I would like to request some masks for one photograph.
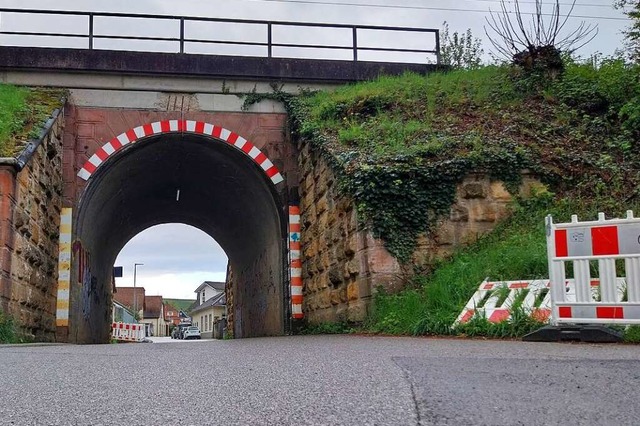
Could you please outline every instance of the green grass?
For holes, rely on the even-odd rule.
[[[164,302],[170,304],[176,308],[185,312],[189,312],[188,311],[191,306],[195,301],[195,299],[191,300],[192,299],[166,299],[165,297]]]
[[[61,106],[61,100],[65,95],[66,91],[57,89],[32,88],[18,87],[10,85],[0,84],[0,156],[12,156],[18,154],[28,139],[36,138],[39,134],[42,127],[53,111]]]
[[[14,134],[21,130],[25,123],[27,111],[26,101],[29,93],[27,89],[17,87],[9,85],[0,85],[0,153],[4,156],[10,153],[12,144],[10,140]]]
[[[550,213],[559,221],[568,221],[572,212],[582,212],[586,215],[592,214],[579,205],[569,202],[554,203],[551,194],[544,194],[536,198],[514,205],[511,217],[499,225],[495,231],[465,248],[459,249],[450,260],[443,260],[430,275],[415,277],[412,288],[393,295],[388,295],[381,291],[376,295],[373,311],[365,327],[370,332],[412,335],[436,335],[463,334],[471,336],[508,337],[519,337],[541,326],[541,324],[524,315],[519,307],[514,308],[512,314],[513,320],[509,323],[493,324],[482,318],[476,318],[455,330],[451,327],[464,306],[483,280],[488,277],[493,281],[524,279],[542,279],[548,277],[544,217]]]
[[[16,343],[20,342],[20,341],[15,323],[12,317],[6,315],[0,311],[0,343]]]

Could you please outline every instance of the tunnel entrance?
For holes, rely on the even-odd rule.
[[[189,132],[175,131],[143,137],[115,149],[112,143],[102,148],[98,163],[93,156],[78,175],[87,174],[87,165],[91,168],[89,180],[74,216],[73,272],[81,283],[81,294],[72,294],[70,331],[72,339],[79,342],[96,343],[109,341],[110,308],[113,285],[112,267],[119,252],[132,237],[151,226],[167,223],[182,223],[198,228],[216,240],[227,254],[229,262],[228,293],[229,316],[235,338],[284,334],[288,320],[287,262],[287,233],[286,206],[276,184],[270,161],[256,148],[244,150],[233,143],[243,139],[236,136],[234,141],[222,138]]]

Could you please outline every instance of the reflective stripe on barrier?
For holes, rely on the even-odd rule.
[[[145,337],[145,324],[139,324],[117,323],[113,322],[112,325],[112,338],[121,341],[140,342],[144,341]]]
[[[600,212],[598,221],[578,222],[577,216],[572,216],[572,222],[563,224],[554,224],[551,215],[546,218],[548,259],[551,284],[552,324],[566,323],[585,324],[619,324],[623,325],[640,324],[640,219],[635,219],[632,212],[628,210],[626,219],[605,220],[604,214]],[[566,283],[567,262],[571,262],[570,266],[573,272],[574,287],[570,293],[565,285],[555,283]],[[617,270],[624,269],[625,278],[617,278]],[[591,279],[592,272],[596,273],[599,279]]]
[[[551,313],[549,290],[549,280],[527,280],[492,282],[485,279],[468,302],[454,323],[454,326],[469,321],[475,316],[485,317],[489,322],[496,323],[510,319],[512,306],[517,302],[521,309],[530,316],[542,322],[547,322]],[[503,292],[508,292],[505,298]]]

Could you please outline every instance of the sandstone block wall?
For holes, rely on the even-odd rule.
[[[25,334],[30,335],[40,341],[53,341],[56,333],[55,318],[57,282],[58,240],[62,191],[62,138],[64,118],[61,113],[49,134],[38,148],[24,169],[17,173],[12,166],[1,166],[0,171],[0,217],[1,223],[0,238],[2,261],[0,299],[2,310],[15,318]]]
[[[301,240],[304,293],[303,309],[306,320],[312,323],[344,321],[361,321],[365,319],[376,288],[380,286],[391,292],[399,290],[416,269],[427,268],[436,260],[450,255],[456,247],[469,243],[493,229],[499,220],[508,214],[508,205],[512,198],[502,182],[493,181],[485,174],[476,173],[468,175],[457,189],[457,196],[448,217],[442,218],[428,234],[420,236],[412,265],[401,265],[386,249],[382,241],[373,237],[371,233],[359,228],[357,212],[352,201],[338,192],[335,177],[329,165],[308,146],[301,146],[299,160],[301,179],[299,188],[302,226]],[[521,192],[526,196],[537,182],[533,177],[524,174]]]

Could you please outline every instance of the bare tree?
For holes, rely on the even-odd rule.
[[[500,12],[490,11],[490,17],[486,18],[488,29],[485,25],[485,32],[497,53],[508,60],[517,62],[525,57],[535,63],[537,58],[551,51],[555,51],[559,58],[559,51],[571,52],[589,43],[598,33],[597,27],[583,21],[574,30],[565,30],[565,26],[575,7],[576,0],[572,2],[569,11],[565,14],[561,13],[560,0],[555,0],[551,11],[545,10],[543,0],[535,0],[535,12],[531,13],[522,11],[519,0],[500,0]],[[512,10],[508,7],[507,3],[514,5]],[[527,19],[525,15],[531,15],[531,19]],[[488,33],[489,28],[493,34]]]

